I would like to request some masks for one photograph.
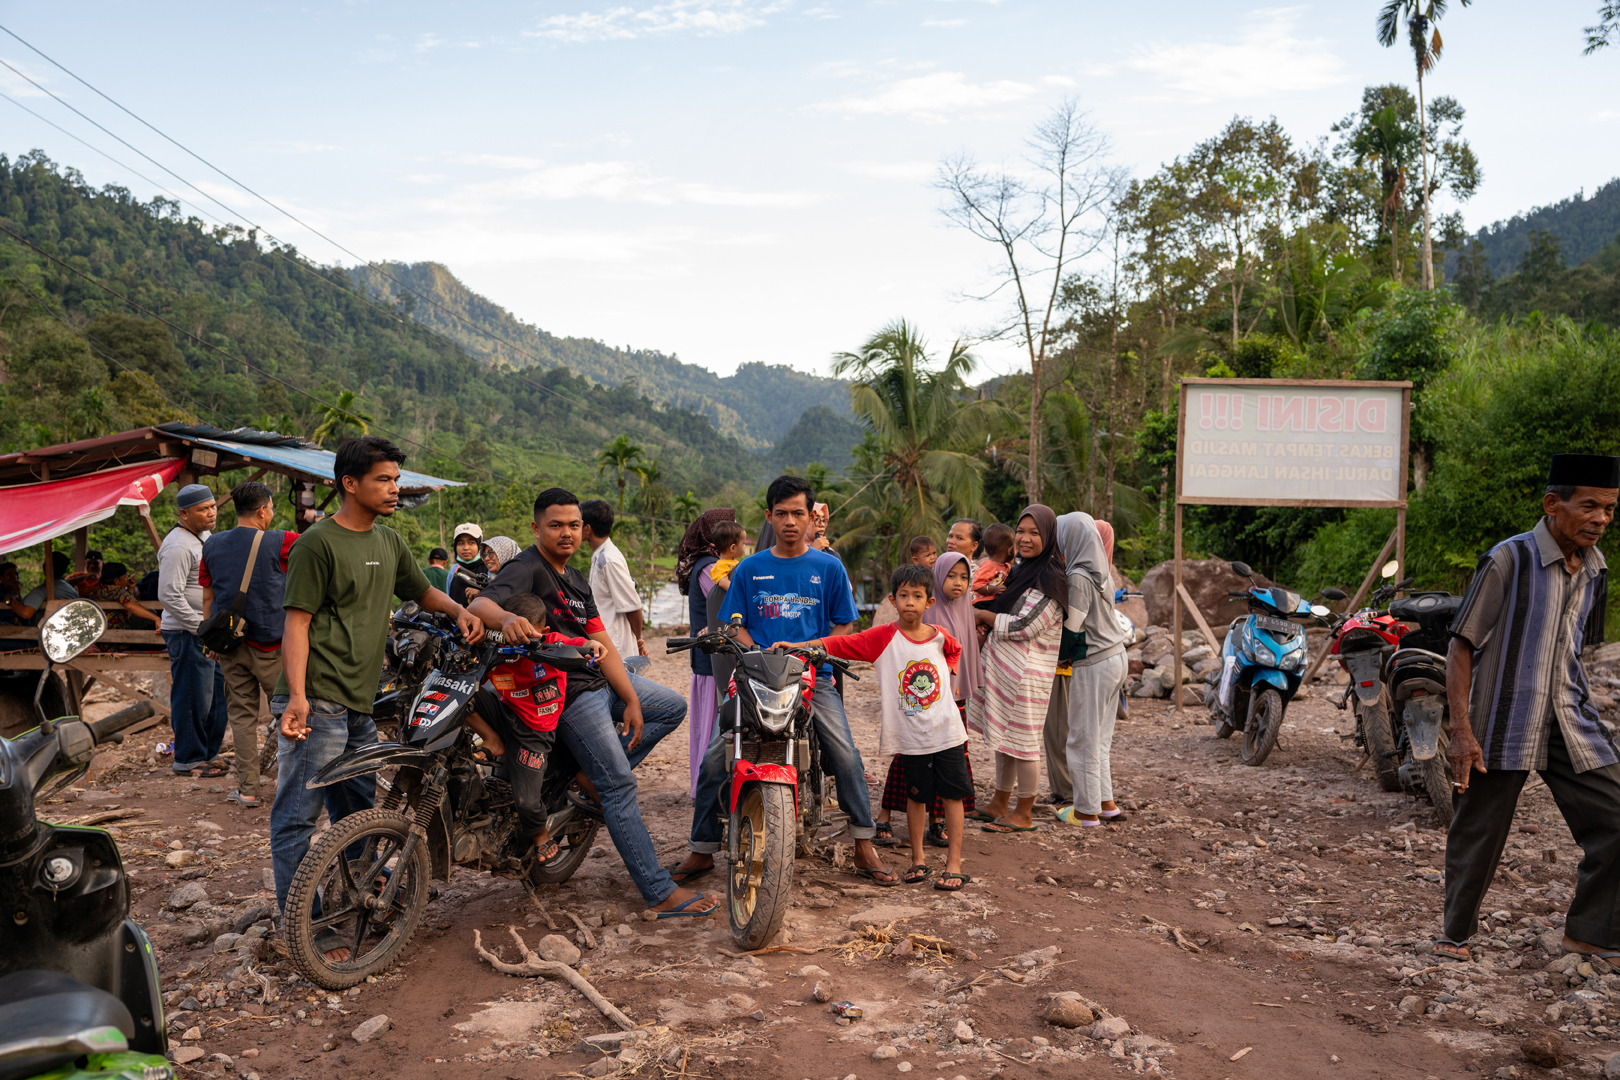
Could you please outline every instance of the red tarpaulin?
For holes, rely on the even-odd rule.
[[[113,515],[121,505],[144,506],[150,504],[184,466],[186,458],[177,457],[170,460],[129,465],[58,481],[0,487],[0,552],[10,552],[41,544]]]

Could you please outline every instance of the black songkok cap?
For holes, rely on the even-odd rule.
[[[1547,486],[1590,487],[1604,489],[1620,489],[1620,457],[1583,454],[1557,454],[1552,457],[1547,480]]]

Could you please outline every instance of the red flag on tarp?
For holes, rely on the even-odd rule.
[[[120,505],[144,506],[150,504],[184,466],[186,458],[124,466],[58,481],[0,487],[0,552],[10,552],[41,544],[113,515]]]

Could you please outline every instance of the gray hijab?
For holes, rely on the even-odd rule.
[[[1056,518],[1056,540],[1065,560],[1066,571],[1072,582],[1079,575],[1084,574],[1100,589],[1112,580],[1108,557],[1094,519],[1084,512],[1073,512]]]

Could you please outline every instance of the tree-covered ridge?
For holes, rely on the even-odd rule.
[[[1452,254],[1447,270],[1448,281],[1459,274],[1459,259],[1472,251],[1475,258],[1482,257],[1492,276],[1500,278],[1516,271],[1532,248],[1534,233],[1541,232],[1557,238],[1564,261],[1573,266],[1591,259],[1620,234],[1620,176],[1599,187],[1589,198],[1579,193],[1547,206],[1537,207],[1478,230],[1470,238],[1476,245]]]
[[[732,376],[722,377],[657,350],[614,347],[593,339],[557,336],[518,319],[501,306],[469,289],[445,267],[432,261],[412,264],[386,263],[378,267],[353,267],[349,272],[355,283],[465,348],[473,356],[514,367],[566,367],[597,384],[610,388],[626,384],[658,403],[701,413],[720,431],[756,451],[772,445],[812,405],[826,405],[847,415],[847,389],[842,381],[804,374],[780,365],[749,363]]]

